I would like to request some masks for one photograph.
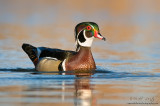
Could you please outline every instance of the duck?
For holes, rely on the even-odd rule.
[[[96,65],[91,51],[92,41],[93,43],[94,38],[97,38],[105,41],[107,39],[100,34],[99,26],[94,22],[82,22],[78,24],[77,24],[75,28],[75,39],[76,47],[75,51],[68,50],[64,50],[56,48],[40,47],[36,47],[29,44],[25,43],[22,44],[22,48],[24,51],[28,56],[33,63],[35,67],[35,70],[40,71],[50,72],[55,71],[65,71],[84,70],[94,70],[96,69]]]

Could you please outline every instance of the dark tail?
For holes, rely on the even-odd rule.
[[[29,44],[25,44],[25,42],[22,46],[22,48],[26,53],[34,64],[36,67],[36,65],[38,62],[37,52],[37,48]]]

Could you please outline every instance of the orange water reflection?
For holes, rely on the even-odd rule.
[[[108,80],[110,81],[104,80],[100,80],[104,82],[95,82],[98,84],[91,84],[94,83],[91,79],[87,79],[91,76],[86,77],[78,76],[80,77],[76,78],[72,85],[70,81],[65,80],[56,84],[56,82],[53,82],[53,84],[46,83],[44,79],[45,85],[41,79],[42,83],[37,82],[33,86],[32,84],[28,86],[8,86],[0,87],[0,100],[1,104],[5,104],[7,105],[11,104],[18,105],[62,105],[70,106],[72,105],[79,106],[96,106],[111,105],[120,106],[118,105],[128,106],[129,104],[140,103],[153,103],[158,106],[160,98],[160,94],[159,91],[160,87],[157,82],[143,81],[142,79],[131,81],[114,81],[110,79]]]

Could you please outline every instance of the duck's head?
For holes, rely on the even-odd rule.
[[[75,33],[76,47],[76,51],[78,51],[80,47],[80,46],[87,47],[91,47],[92,43],[94,38],[99,38],[97,39],[105,40],[105,39],[100,33],[99,28],[97,24],[93,22],[81,22],[83,23],[79,23],[75,28]]]

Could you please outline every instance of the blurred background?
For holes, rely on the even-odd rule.
[[[107,38],[107,42],[105,42],[95,39],[94,43],[92,47],[93,54],[97,61],[101,58],[116,60],[121,60],[125,59],[134,60],[141,59],[146,60],[150,60],[160,58],[160,46],[159,48],[160,40],[160,0],[95,0],[32,0],[0,0],[0,60],[1,62],[0,67],[14,67],[33,67],[31,62],[27,59],[26,61],[27,55],[22,51],[21,46],[23,42],[29,43],[35,46],[44,46],[48,47],[65,49],[74,50],[74,29],[77,24],[84,21],[92,21],[98,24],[100,28],[101,34]],[[26,62],[25,64],[21,64],[22,61]],[[15,59],[17,62],[13,62]]]
[[[20,106],[23,105],[42,106],[47,105],[47,106],[52,105],[69,106],[73,105],[84,106],[101,106],[117,104],[113,106],[126,106],[130,103],[147,103],[159,106],[160,102],[160,54],[160,0],[0,0],[0,104],[5,106],[14,105]],[[28,57],[21,48],[22,43],[28,43],[38,47],[43,46],[53,48],[58,48],[62,49],[75,50],[74,29],[77,24],[84,21],[93,21],[99,25],[101,34],[107,38],[106,42],[96,39],[94,41],[92,47],[92,51],[98,70],[95,74],[90,77],[83,78],[72,75],[61,75],[37,74],[33,73],[34,66]]]

